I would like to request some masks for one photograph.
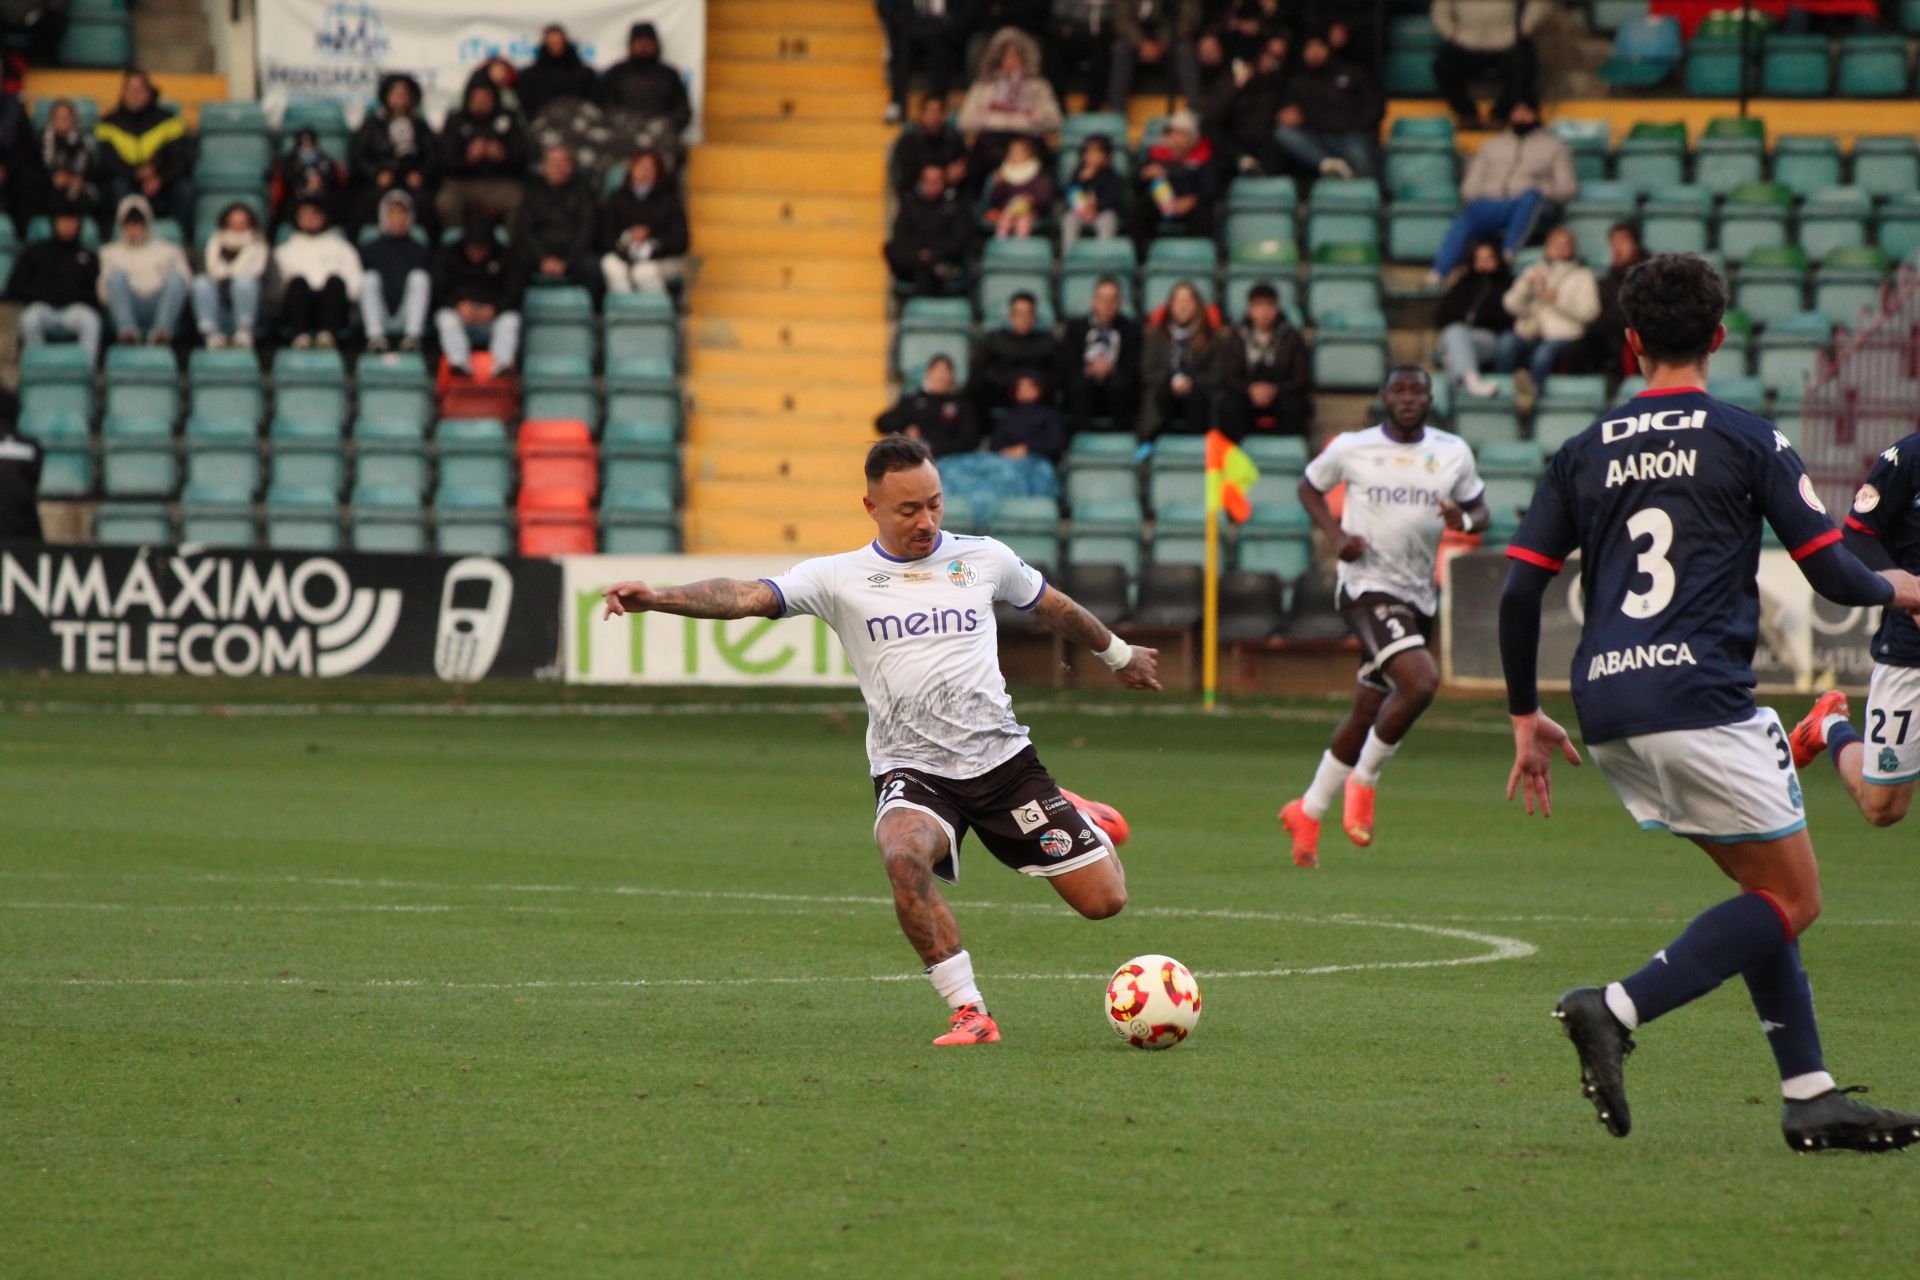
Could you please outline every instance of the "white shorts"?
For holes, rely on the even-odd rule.
[[[1875,785],[1889,786],[1910,783],[1920,777],[1920,723],[1913,722],[1920,719],[1920,668],[1876,665],[1870,678],[1864,738],[1863,781]]]
[[[1806,826],[1801,792],[1784,729],[1773,710],[1761,707],[1747,720],[1736,724],[1640,735],[1592,745],[1593,757],[1631,815],[1644,830],[1664,829],[1676,835],[1723,843],[1775,839],[1800,830]]]

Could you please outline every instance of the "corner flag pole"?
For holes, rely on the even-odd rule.
[[[1220,511],[1218,505],[1210,502],[1207,509],[1205,532],[1205,574],[1203,592],[1203,708],[1208,711],[1215,709],[1217,681],[1219,604],[1218,593],[1219,533]]]

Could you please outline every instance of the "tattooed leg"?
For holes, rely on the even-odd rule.
[[[926,965],[933,966],[960,953],[962,947],[959,928],[950,908],[936,882],[932,868],[949,852],[947,834],[927,814],[905,809],[894,809],[881,819],[876,832],[876,841],[891,883],[898,920],[903,931]]]

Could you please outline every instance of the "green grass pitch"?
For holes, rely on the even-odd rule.
[[[1152,704],[1022,698],[1042,756],[1063,783],[1127,811],[1132,906],[1114,921],[1087,923],[971,846],[953,902],[1006,1041],[992,1049],[932,1050],[945,1014],[896,928],[874,852],[860,717],[832,704],[760,715],[695,694],[645,701],[627,717],[117,714],[46,704],[47,698],[314,698],[314,690],[10,681],[0,686],[0,1276],[1274,1276],[1912,1276],[1920,1169],[1911,1157],[1793,1156],[1779,1139],[1773,1065],[1739,983],[1645,1030],[1629,1071],[1637,1131],[1611,1140],[1578,1095],[1574,1059],[1546,1013],[1562,989],[1632,969],[1729,887],[1691,845],[1635,831],[1592,766],[1561,775],[1555,818],[1529,822],[1499,798],[1511,749],[1497,705],[1443,702],[1385,775],[1376,847],[1359,852],[1330,827],[1317,874],[1291,868],[1272,812],[1309,777],[1335,703],[1270,705],[1221,717],[1125,714]],[[1829,915],[1805,940],[1834,1073],[1891,1105],[1920,1106],[1920,880],[1912,828],[1870,831],[1821,761],[1805,775]],[[1126,1048],[1101,1023],[1104,974],[1142,951],[1167,951],[1195,968],[1206,1005],[1194,1038],[1166,1054]],[[353,704],[424,696],[419,685],[330,689]],[[507,689],[472,696],[541,703],[605,695]]]

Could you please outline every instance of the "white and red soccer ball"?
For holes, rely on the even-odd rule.
[[[1184,1040],[1196,1025],[1203,1004],[1197,982],[1188,967],[1165,955],[1149,954],[1136,957],[1117,968],[1106,990],[1106,1022],[1121,1039],[1140,1049],[1166,1049]]]

